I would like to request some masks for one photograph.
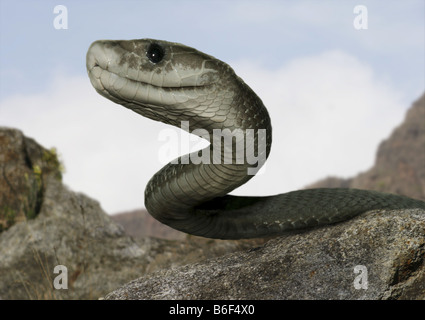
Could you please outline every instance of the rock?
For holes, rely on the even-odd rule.
[[[408,210],[374,211],[345,222],[271,240],[262,246],[242,252],[232,253],[219,258],[209,260],[168,270],[162,270],[143,276],[108,294],[105,299],[425,299],[425,211],[420,209]]]
[[[58,181],[50,177],[45,181],[46,188],[41,209],[37,217],[14,225],[0,235],[0,295],[1,299],[57,299],[96,298],[104,292],[110,290],[140,274],[139,266],[148,263],[146,251],[135,243],[130,237],[125,237],[122,228],[111,222],[108,216],[100,208],[98,203],[81,194],[70,192]],[[54,274],[54,268],[58,265],[63,265],[67,268],[68,290],[54,290],[53,281],[58,274]]]
[[[33,218],[39,213],[45,188],[45,179],[49,175],[61,181],[61,166],[58,160],[54,149],[48,150],[40,146],[32,139],[25,137],[21,131],[0,127],[0,232],[8,228],[17,222]]]

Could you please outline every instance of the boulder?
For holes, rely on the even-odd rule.
[[[261,246],[246,251],[233,253],[217,258],[168,270],[162,270],[143,276],[108,294],[105,299],[292,299],[425,299],[425,211],[420,209],[408,210],[372,211],[349,221],[312,230],[273,239]]]
[[[56,155],[55,149],[48,150],[42,147],[32,139],[25,137],[21,131],[13,129],[4,128],[0,127],[0,232],[8,228],[17,222],[33,218],[38,214],[41,207],[45,186],[44,182],[47,176],[51,176],[60,181],[62,177],[61,170],[61,165]]]

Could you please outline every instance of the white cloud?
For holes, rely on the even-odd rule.
[[[256,193],[262,195],[279,193],[300,188],[312,182],[330,175],[349,177],[366,170],[373,165],[378,144],[390,134],[393,128],[402,122],[407,107],[401,103],[401,95],[373,73],[372,69],[354,57],[340,51],[330,51],[317,56],[296,59],[276,70],[266,70],[257,64],[247,61],[233,63],[234,69],[259,95],[268,109],[272,119],[273,131],[273,143],[265,174],[254,178],[256,182],[250,181]],[[254,194],[248,183],[236,191],[241,194]]]
[[[317,56],[296,59],[276,70],[267,70],[251,60],[232,63],[236,71],[260,96],[269,110],[273,126],[273,143],[272,150],[265,172],[237,190],[234,194],[274,194],[296,189],[328,175],[350,176],[367,169],[373,164],[376,147],[381,140],[388,136],[394,126],[402,121],[406,106],[400,104],[399,96],[395,90],[377,78],[372,69],[350,55],[334,51]],[[2,101],[0,105],[0,124],[20,129],[46,147],[57,146],[66,166],[65,182],[75,191],[81,191],[97,199],[109,213],[142,207],[144,188],[151,176],[164,165],[158,159],[165,142],[158,139],[161,130],[171,127],[146,119],[107,100],[96,93],[86,77],[70,77],[58,75],[48,90],[32,96],[18,96]]]

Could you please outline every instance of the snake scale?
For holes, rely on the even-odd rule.
[[[86,66],[91,83],[99,94],[145,117],[181,128],[181,121],[188,121],[191,129],[204,131],[213,143],[204,149],[182,157],[165,166],[150,179],[145,190],[145,205],[149,213],[159,221],[176,229],[191,234],[210,238],[231,239],[251,238],[282,234],[294,230],[339,222],[370,210],[379,209],[425,208],[425,202],[402,196],[357,189],[339,189],[323,188],[302,190],[265,197],[246,197],[227,195],[234,189],[248,181],[254,175],[247,173],[261,164],[252,164],[245,156],[237,162],[237,140],[231,136],[230,148],[214,139],[213,133],[217,130],[242,133],[242,140],[246,137],[246,144],[242,144],[246,153],[257,150],[257,159],[269,157],[272,138],[271,121],[267,110],[260,99],[242,79],[238,77],[229,65],[209,55],[182,44],[150,39],[122,40],[100,40],[92,43],[86,55]],[[186,161],[202,154],[206,154],[211,161]],[[231,161],[223,161],[230,151]],[[248,131],[255,132],[248,137]],[[265,134],[259,135],[261,129]]]

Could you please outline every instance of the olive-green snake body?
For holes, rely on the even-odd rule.
[[[203,138],[210,138],[211,145],[199,152],[184,156],[164,167],[151,178],[145,190],[145,205],[150,214],[161,222],[186,233],[210,238],[233,239],[261,237],[280,234],[293,230],[339,222],[374,209],[425,208],[425,202],[401,196],[357,189],[310,189],[263,197],[245,197],[226,195],[231,191],[248,181],[256,171],[264,163],[248,161],[250,152],[257,160],[266,159],[269,155],[272,138],[272,127],[268,112],[261,100],[227,64],[211,56],[182,44],[150,39],[122,41],[99,40],[93,43],[88,50],[86,64],[90,80],[96,91],[105,97],[148,118],[179,127],[183,121],[188,121],[191,131],[204,132]],[[224,143],[225,137],[214,140],[214,133],[218,131],[230,134],[230,146]],[[210,161],[189,161],[198,158],[202,152]],[[243,141],[241,149],[237,149],[237,142]],[[224,161],[227,154],[231,161]]]

